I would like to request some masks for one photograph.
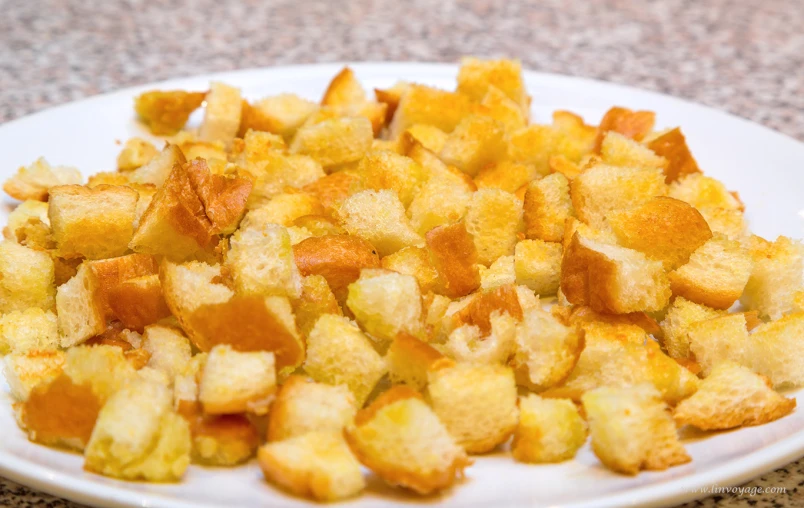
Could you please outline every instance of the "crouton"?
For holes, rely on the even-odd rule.
[[[422,495],[450,487],[463,473],[463,469],[472,463],[464,451],[455,441],[439,418],[426,404],[419,393],[407,387],[397,386],[385,392],[368,407],[358,412],[353,425],[347,426],[345,436],[350,447],[359,460],[387,483],[404,487]]]
[[[181,165],[185,164],[187,160],[178,146],[171,144],[166,144],[162,151],[154,157],[146,164],[125,174],[130,183],[151,184],[161,187],[165,182],[176,164]]]
[[[556,315],[566,323],[579,326],[586,334],[638,344],[645,343],[645,334],[650,334],[656,337],[662,337],[662,330],[657,321],[642,311],[625,314],[608,314],[596,312],[587,306],[574,306],[569,313],[569,317]]]
[[[200,381],[198,398],[207,414],[229,414],[249,411],[258,415],[266,413],[276,391],[276,374],[274,354],[266,351],[239,352],[226,344],[218,344],[210,350]]]
[[[750,252],[753,262],[750,276],[741,298],[741,303],[749,309],[757,310],[761,316],[775,320],[794,310],[796,293],[804,289],[804,247],[800,242],[781,236],[772,244],[764,248],[757,246],[752,247]]]
[[[375,135],[380,133],[386,121],[387,104],[380,102],[374,102],[367,99],[365,91],[350,69],[346,67],[332,80],[322,99],[322,110],[327,108],[331,109],[337,114],[344,116],[361,116],[370,120]]]
[[[391,138],[397,138],[410,126],[418,124],[432,125],[446,132],[451,132],[471,109],[471,102],[465,95],[421,85],[409,85],[402,94],[394,113],[392,122],[389,127],[389,134]]]
[[[165,300],[158,274],[152,274],[127,280],[110,289],[108,294],[110,307],[113,314],[126,328],[141,332],[148,326],[171,315],[170,310]]]
[[[513,254],[517,239],[517,233],[522,230],[522,202],[509,193],[496,189],[482,189],[473,194],[465,220],[466,229],[472,236],[478,255],[478,263],[488,266],[501,256]]]
[[[390,381],[395,384],[405,384],[418,391],[424,390],[428,381],[427,371],[438,361],[445,357],[440,352],[421,340],[409,334],[402,332],[396,336],[388,349],[385,359],[388,366]]]
[[[373,136],[373,129],[370,121],[363,117],[344,117],[325,120],[319,123],[302,127],[296,132],[290,147],[290,153],[308,155],[320,163],[329,174],[339,166],[360,160],[371,147]]]
[[[457,80],[457,91],[468,96],[477,102],[481,101],[492,87],[501,91],[509,98],[517,104],[527,118],[530,102],[522,75],[521,64],[518,60],[483,60],[472,57],[462,57]]]
[[[352,194],[361,190],[364,190],[361,177],[356,171],[346,170],[342,170],[323,177],[312,183],[305,185],[302,190],[318,198],[325,210],[329,210],[336,207],[345,199]]]
[[[244,109],[240,127],[240,135],[244,134],[249,128],[261,131],[266,131],[280,135],[288,140],[318,108],[317,104],[290,93],[284,93],[262,99]]]
[[[507,440],[515,428],[518,420],[517,393],[513,372],[510,368],[500,365],[456,364],[451,366],[439,366],[428,373],[427,395],[433,410],[456,441],[468,453],[482,453],[489,452],[501,443]]]
[[[648,134],[652,131],[655,123],[655,113],[648,111],[633,111],[629,109],[621,107],[611,107],[601,120],[595,142],[595,152],[599,152],[606,135],[609,131],[613,131],[622,135],[628,138],[640,141]]]
[[[747,252],[740,243],[717,235],[692,252],[688,262],[669,274],[672,291],[676,295],[682,296],[691,301],[717,309],[728,309],[739,299],[750,277],[752,262]]]
[[[382,258],[381,263],[382,268],[415,277],[422,293],[426,293],[434,289],[440,283],[438,272],[432,263],[428,250],[420,247],[406,247],[390,255]]]
[[[86,263],[82,263],[79,268],[77,274],[67,282],[58,287],[56,294],[56,307],[61,346],[65,348],[73,346],[103,332],[106,326],[102,307],[96,296],[98,284],[97,278]]]
[[[306,337],[314,325],[316,320],[323,314],[329,314],[342,315],[342,311],[335,296],[324,277],[320,275],[312,275],[302,278],[301,285],[302,289],[300,299],[293,301],[294,313],[297,324],[302,335]]]
[[[664,172],[668,164],[667,159],[656,154],[645,146],[621,134],[614,131],[607,131],[602,142],[600,150],[600,155],[603,162],[610,165],[643,169],[660,169]]]
[[[209,91],[206,95],[206,107],[202,124],[199,133],[199,137],[206,141],[221,142],[225,144],[230,144],[238,132],[240,126],[242,107],[241,90],[219,82],[211,82]]]
[[[381,269],[363,269],[358,280],[349,285],[348,296],[346,303],[363,329],[380,343],[388,343],[400,332],[406,332],[415,335],[423,334],[422,323],[421,292],[414,276]]]
[[[64,368],[64,372],[76,385],[88,385],[102,403],[137,376],[137,371],[127,359],[122,347],[107,345],[86,345],[68,349]]]
[[[135,111],[148,127],[153,135],[170,135],[174,134],[183,128],[192,112],[201,106],[206,96],[206,92],[189,92],[180,90],[168,91],[155,90],[144,93],[135,98]]]
[[[4,378],[8,384],[11,397],[18,402],[26,402],[33,388],[40,384],[46,384],[62,374],[65,361],[65,352],[57,350],[31,350],[24,352],[16,352],[8,354],[2,358]]]
[[[445,169],[443,173],[432,176],[422,187],[408,208],[408,213],[411,219],[411,224],[418,233],[424,235],[436,227],[453,223],[461,220],[465,215],[474,191],[468,184]]]
[[[617,313],[626,313],[640,311],[658,311],[666,306],[671,295],[670,284],[661,262],[650,260],[640,252],[591,239],[575,233],[569,246],[565,251],[561,269],[561,289],[568,300],[575,305],[588,305],[598,312]]]
[[[564,175],[556,173],[547,176],[539,180],[535,180],[529,183],[525,195],[523,209],[523,217],[525,225],[525,234],[528,239],[540,239],[545,241],[556,242],[562,241],[566,219],[574,214],[572,203],[569,191],[569,182]]]
[[[241,229],[261,229],[270,223],[284,226],[291,226],[296,219],[308,215],[319,215],[324,213],[324,209],[315,196],[302,192],[279,193],[263,204],[250,210],[244,218],[241,224]]]
[[[0,315],[0,355],[10,352],[23,353],[35,350],[45,351],[59,349],[59,337],[57,319],[56,315],[51,311],[35,307],[31,307],[23,311],[14,311]]]
[[[359,464],[340,433],[331,431],[306,433],[284,441],[268,443],[259,449],[258,456],[259,464],[267,480],[298,496],[308,497],[318,501],[335,501],[355,496],[365,488],[365,482]]]
[[[402,95],[405,93],[411,84],[403,81],[397,81],[392,87],[385,89],[374,89],[375,97],[378,102],[386,104],[386,122],[390,122],[393,117]]]
[[[347,318],[330,314],[323,314],[317,321],[307,337],[307,356],[303,369],[314,379],[319,382],[336,385],[342,384],[348,386],[355,398],[357,407],[361,407],[372,390],[387,369],[382,357],[375,351],[369,339]]]
[[[585,170],[570,182],[570,192],[573,206],[578,218],[593,227],[600,228],[604,226],[606,215],[615,210],[629,208],[640,205],[657,196],[663,196],[667,192],[663,173],[657,169],[644,170],[632,168],[618,167],[599,164]]]
[[[314,382],[302,376],[292,375],[284,382],[272,404],[268,420],[267,435],[268,441],[281,441],[312,432],[341,432],[346,425],[351,422],[357,409],[353,393],[344,385],[330,385]]]
[[[240,295],[276,295],[297,298],[301,295],[301,277],[295,264],[289,235],[284,227],[276,225],[268,225],[262,229],[250,228],[240,229],[230,239],[230,248],[226,255],[226,265],[231,271],[235,289]]]
[[[731,239],[738,240],[743,240],[747,236],[748,226],[742,211],[738,209],[727,209],[714,206],[704,206],[697,208],[709,226],[713,234],[719,233]]]
[[[503,125],[490,118],[476,115],[470,115],[461,120],[455,128],[449,135],[443,147],[439,153],[439,157],[446,163],[454,166],[470,176],[476,176],[483,167],[490,163],[498,162],[507,156],[507,145],[505,141],[505,133]]]
[[[534,166],[508,160],[504,160],[483,166],[473,180],[478,188],[495,188],[503,190],[510,193],[514,193],[523,186],[540,176],[536,171]]]
[[[688,300],[683,297],[676,297],[669,307],[661,324],[663,335],[659,340],[662,347],[670,357],[679,360],[687,360],[691,358],[689,338],[687,332],[693,323],[704,321],[720,316],[723,312]]]
[[[525,311],[523,319],[516,327],[516,340],[515,354],[512,362],[518,383],[535,391],[541,391],[561,383],[569,376],[575,366],[584,347],[584,338],[583,331],[574,326],[566,326],[538,306]]]
[[[733,210],[739,209],[743,209],[742,203],[731,193],[727,189],[723,183],[711,177],[707,177],[700,173],[693,173],[677,180],[670,185],[668,193],[670,197],[684,201],[699,209],[703,207],[716,207]]]
[[[409,206],[425,181],[427,176],[422,167],[410,158],[385,150],[373,150],[368,152],[364,158],[358,163],[357,171],[361,176],[366,189],[380,190],[385,189],[395,190],[400,200],[405,207]]]
[[[686,263],[692,253],[713,237],[712,233],[701,213],[685,202],[666,197],[657,197],[633,208],[614,211],[605,218],[614,232],[620,245],[642,252],[650,258],[662,261],[666,269],[672,270]]]
[[[337,211],[338,216],[343,226],[350,234],[362,237],[369,241],[377,250],[380,256],[387,256],[407,246],[422,246],[424,242],[422,237],[414,231],[406,215],[405,210],[395,191],[389,190],[372,191],[366,190],[355,194],[347,198],[342,202]]]
[[[427,340],[432,341],[442,336],[441,332],[443,323],[443,319],[452,302],[448,297],[431,292],[423,296],[422,300],[423,306],[423,313],[425,317],[424,321],[427,334]]]
[[[3,183],[3,190],[13,198],[23,201],[28,200],[47,201],[50,189],[56,186],[75,184],[81,184],[82,179],[79,171],[75,168],[59,166],[53,167],[43,158],[39,158],[27,167],[20,167],[15,175]]]
[[[518,321],[522,319],[523,315],[522,309],[519,303],[518,294],[513,284],[474,294],[465,305],[452,316],[456,325],[464,324],[475,325],[479,327],[482,334],[487,335],[491,330],[491,314],[495,311],[506,313]]]
[[[617,472],[633,475],[642,470],[663,470],[673,466],[689,462],[691,459],[679,441],[675,425],[656,389],[647,384],[624,388],[601,387],[582,396],[583,407],[586,413],[590,431],[592,448],[595,454],[605,466]]]
[[[142,346],[150,355],[147,365],[152,368],[165,372],[171,381],[183,371],[186,365],[190,360],[192,355],[191,346],[189,341],[180,330],[169,326],[153,325],[145,329],[142,339]]]
[[[145,254],[129,254],[113,258],[90,261],[86,263],[97,281],[96,298],[103,311],[105,317],[110,318],[115,317],[111,306],[112,302],[111,292],[123,283],[134,278],[156,274],[158,270],[158,265],[155,257]]]
[[[259,432],[254,423],[244,414],[203,415],[199,403],[182,400],[177,412],[189,423],[192,442],[192,451],[191,458],[192,462],[208,466],[227,467],[242,463],[253,457],[260,443]]]
[[[153,158],[158,155],[159,151],[153,144],[139,137],[133,137],[127,140],[117,158],[117,165],[118,171],[125,172],[134,170],[148,163]]]
[[[253,208],[263,205],[282,192],[286,187],[301,188],[316,181],[325,175],[321,165],[313,159],[304,155],[288,155],[272,150],[257,156],[252,160],[241,161],[237,158],[237,162],[243,165],[244,170],[254,178],[254,184],[249,200],[249,206]],[[246,135],[246,143],[256,133],[249,131]]]
[[[435,126],[423,124],[416,124],[409,127],[405,132],[421,143],[423,147],[435,153],[440,152],[447,140],[448,134]]]
[[[726,314],[702,321],[691,323],[687,329],[690,351],[701,368],[701,372],[705,377],[717,363],[728,360],[743,364],[747,361],[746,355],[750,340],[748,334],[746,318],[744,314],[737,313],[733,314]]]
[[[749,341],[745,363],[754,371],[769,378],[775,388],[804,386],[804,377],[798,362],[802,355],[800,338],[804,329],[804,313],[798,312],[785,316],[778,320],[760,325],[753,331]]]
[[[553,243],[540,240],[522,240],[516,244],[514,258],[515,271],[517,284],[525,285],[531,289],[537,294],[546,296],[555,294],[559,287],[563,248],[560,243]]]
[[[85,468],[89,471],[122,479],[167,482],[179,480],[190,463],[191,440],[189,426],[185,420],[171,411],[171,393],[167,386],[147,380],[140,380],[123,388],[109,399],[100,412],[90,440],[85,451]]]
[[[46,250],[54,248],[50,234],[50,224],[48,216],[48,203],[35,200],[27,200],[21,203],[8,214],[7,222],[3,232],[4,238],[37,250]]]
[[[488,89],[480,102],[481,108],[477,113],[491,118],[504,125],[505,129],[510,132],[524,127],[527,125],[529,110],[529,103],[524,109],[514,100],[496,86],[489,84]]]
[[[664,169],[666,177],[666,183],[669,184],[682,178],[687,175],[700,172],[699,168],[687,145],[685,137],[681,132],[680,128],[675,128],[664,133],[648,142],[647,147],[657,155],[666,159],[669,163]]]
[[[519,399],[519,422],[514,433],[511,449],[514,460],[527,463],[551,463],[562,462],[573,458],[578,450],[586,440],[586,424],[579,414],[578,409],[571,401],[564,399],[544,399],[535,394],[530,394]]]
[[[769,380],[736,363],[727,361],[716,365],[709,374],[701,383],[697,392],[690,397],[680,402],[673,412],[673,417],[678,425],[692,425],[703,430],[718,430],[751,425],[760,425],[780,418],[792,412],[796,405],[796,400],[786,398],[773,391]]]
[[[516,284],[515,260],[514,256],[500,256],[497,260],[492,263],[488,269],[482,265],[478,265],[481,281],[481,288],[484,290],[490,290],[501,286]]]

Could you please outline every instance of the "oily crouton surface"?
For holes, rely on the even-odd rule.
[[[528,463],[549,463],[560,462],[571,459],[586,440],[587,426],[573,402],[563,399],[544,399],[535,394],[530,394],[519,399],[519,421],[514,434],[512,445],[512,454],[515,460]]]

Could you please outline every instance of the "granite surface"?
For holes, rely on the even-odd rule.
[[[601,79],[668,93],[719,108],[760,123],[804,141],[804,8],[801,0],[639,0],[541,0],[537,2],[481,0],[362,0],[351,2],[292,0],[269,1],[179,0],[0,0],[0,123],[55,105],[131,85],[200,73],[295,63],[373,60],[399,61],[404,60],[453,62],[463,55],[518,57],[530,69]],[[804,461],[798,461],[749,483],[745,487],[784,488],[786,493],[723,494],[692,503],[688,507],[804,506]],[[33,491],[0,477],[0,505],[70,507],[78,505]]]

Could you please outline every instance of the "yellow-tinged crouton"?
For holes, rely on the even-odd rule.
[[[539,180],[535,180],[529,183],[525,194],[523,210],[526,237],[530,239],[539,239],[552,242],[559,242],[563,239],[566,220],[574,214],[573,206],[570,197],[569,182],[565,176],[559,173],[554,173]]]
[[[691,359],[690,340],[687,334],[691,325],[698,322],[708,320],[720,316],[723,312],[688,300],[682,297],[676,297],[668,309],[661,324],[663,335],[659,340],[662,347],[670,357],[679,360],[686,360]]]
[[[231,143],[237,133],[240,125],[242,108],[240,90],[219,82],[211,82],[209,91],[206,96],[206,107],[202,124],[200,128],[199,135],[202,140],[221,142],[225,144]]]
[[[320,202],[314,195],[303,192],[278,193],[264,204],[250,210],[245,216],[241,224],[241,229],[262,229],[268,224],[276,224],[284,226],[291,226],[297,218],[309,215],[320,215],[325,212]]]
[[[385,89],[374,89],[376,100],[387,105],[386,117],[386,121],[390,122],[394,115],[403,94],[410,88],[411,84],[403,81],[397,81],[392,87]]]
[[[506,95],[506,93],[496,86],[489,84],[487,91],[480,102],[480,107],[476,113],[487,116],[503,124],[508,131],[511,132],[526,126],[529,114],[529,105],[523,109],[517,102]]]
[[[374,133],[379,134],[385,124],[387,105],[383,102],[373,102],[368,100],[364,89],[350,68],[345,67],[330,83],[321,101],[323,108],[330,108],[338,114],[345,116],[362,116],[367,118],[371,121]]]
[[[796,309],[795,300],[797,293],[804,289],[804,247],[801,243],[780,235],[774,243],[767,246],[753,245],[750,250],[753,263],[751,274],[741,298],[741,303],[749,309],[758,311],[761,316],[776,320]]]
[[[478,265],[481,281],[481,288],[484,290],[494,289],[498,287],[510,284],[516,284],[515,260],[514,256],[500,256],[497,260],[492,263],[488,269],[482,265]]]
[[[235,289],[239,294],[250,295],[276,295],[297,298],[301,295],[301,277],[294,261],[292,245],[286,227],[269,224],[262,228],[241,228],[230,239],[230,248],[226,255],[226,266],[230,269]]]
[[[178,146],[171,144],[167,144],[159,154],[154,157],[146,164],[125,174],[130,183],[151,184],[161,187],[165,182],[176,164],[183,165],[187,161],[183,153]]]
[[[586,440],[587,427],[573,402],[563,399],[544,399],[535,394],[530,394],[519,399],[519,422],[514,433],[511,449],[515,460],[528,463],[554,463],[572,459]]]
[[[395,384],[405,384],[420,391],[426,387],[428,379],[428,370],[438,361],[445,357],[440,352],[418,338],[403,332],[396,336],[388,349],[385,359],[388,366],[390,381]]]
[[[20,204],[9,213],[6,226],[3,230],[3,238],[36,250],[51,250],[55,248],[50,229],[50,222],[48,216],[48,203],[34,200],[26,200]]]
[[[171,314],[164,297],[158,274],[149,274],[125,280],[118,285],[109,289],[108,294],[108,302],[112,315],[126,327],[132,330],[141,331],[147,326],[167,317]]]
[[[796,405],[796,400],[783,397],[772,389],[770,381],[763,376],[756,374],[749,369],[733,362],[726,361],[716,365],[709,374],[701,383],[697,392],[690,397],[680,402],[673,412],[673,417],[678,425],[692,425],[703,430],[717,430],[749,425],[759,425],[778,419],[792,412]]]
[[[729,192],[723,183],[711,177],[707,177],[700,173],[692,173],[674,182],[670,185],[668,195],[673,198],[687,202],[696,208],[712,206],[727,209],[742,209],[743,206],[739,199]]]
[[[546,296],[555,294],[559,287],[563,250],[560,243],[546,242],[542,240],[522,240],[516,244],[514,258],[516,283],[527,286],[540,296]]]
[[[804,332],[804,313],[798,312],[786,316],[776,321],[759,325],[750,336],[748,350],[745,363],[756,372],[769,378],[775,388],[795,386],[800,386],[804,384],[804,378],[799,359],[803,358],[801,337]]]
[[[51,311],[35,307],[31,307],[23,311],[14,311],[0,315],[0,355],[8,352],[23,353],[35,350],[45,351],[58,349],[59,345],[59,337],[57,319],[56,315]]]
[[[106,345],[85,346],[78,347],[73,347],[67,350],[64,372],[76,385],[88,385],[102,403],[137,376],[137,371],[126,358],[121,347]]]
[[[177,412],[189,423],[192,442],[192,462],[210,466],[220,466],[225,467],[237,465],[251,458],[255,453],[260,442],[259,431],[253,422],[244,414],[208,415],[203,414],[199,403],[186,400],[179,400]]]
[[[477,250],[479,263],[488,266],[501,256],[513,254],[517,239],[517,234],[523,229],[522,218],[522,202],[513,195],[498,189],[480,189],[472,197],[466,217],[466,230],[472,235],[475,246]]]
[[[490,317],[495,310],[509,315],[517,321],[521,320],[523,315],[521,306],[519,302],[519,293],[514,285],[499,286],[494,289],[476,293],[468,298],[453,303],[452,308],[446,313],[453,328],[463,324],[477,325],[484,335],[489,333],[491,329]]]
[[[499,365],[461,364],[439,366],[428,373],[427,395],[433,410],[459,445],[469,453],[484,453],[490,451],[502,442],[506,441],[515,428],[518,418],[516,385],[513,372],[509,367]]]
[[[422,246],[424,242],[422,237],[413,229],[405,214],[405,210],[395,191],[389,190],[372,191],[366,190],[355,194],[345,199],[338,208],[338,216],[343,226],[350,234],[359,236],[369,241],[377,250],[380,256],[387,256],[407,246]]]
[[[199,385],[199,399],[206,414],[229,414],[249,411],[256,414],[265,414],[276,391],[276,374],[274,353],[264,351],[238,352],[228,345],[222,344],[214,347],[209,352]]]
[[[268,441],[281,441],[312,432],[341,432],[346,425],[351,423],[357,409],[353,394],[346,386],[317,383],[299,375],[291,375],[279,390],[272,404],[268,420],[267,437]]]
[[[179,329],[168,326],[152,325],[145,328],[142,338],[142,346],[150,355],[147,366],[160,370],[166,373],[171,381],[184,370],[186,365],[192,357],[192,352],[190,342]]]
[[[502,124],[490,118],[476,115],[470,115],[463,119],[449,135],[443,147],[439,153],[439,157],[446,163],[454,166],[470,176],[476,176],[482,168],[488,164],[500,161],[507,156],[507,145],[505,139],[505,132]]]
[[[593,451],[605,466],[617,472],[633,475],[643,469],[650,470],[663,470],[673,466],[689,462],[691,459],[679,441],[675,425],[656,389],[647,384],[623,388],[602,387],[586,394],[582,398],[583,405],[589,424]]]
[[[189,92],[181,90],[165,91],[156,90],[143,93],[135,98],[135,110],[140,118],[144,120],[151,132],[156,135],[172,135],[179,131],[186,123],[192,112],[201,106],[206,96],[206,92]]]
[[[410,158],[385,150],[373,150],[368,152],[358,165],[357,170],[361,177],[366,188],[375,190],[390,189],[396,191],[400,200],[405,207],[409,206],[425,181],[427,176],[422,167]]]
[[[465,95],[421,85],[409,85],[402,93],[394,113],[392,122],[389,127],[390,138],[397,138],[410,126],[418,124],[432,125],[446,132],[451,132],[471,109],[471,102]]]
[[[615,131],[608,131],[605,135],[601,144],[600,153],[603,162],[608,165],[644,169],[661,169],[664,173],[668,165],[668,160],[656,154],[651,150],[645,146]]]
[[[413,276],[382,269],[366,269],[362,270],[358,280],[349,285],[347,303],[361,327],[381,344],[388,343],[401,332],[406,332],[416,336],[423,334],[422,319],[421,294],[417,281]]]
[[[489,315],[489,331],[482,331],[480,326],[471,324],[464,324],[451,331],[446,341],[441,348],[446,355],[458,362],[480,364],[506,364],[515,350],[515,339],[517,319],[509,314],[496,310]]]
[[[324,314],[316,322],[307,339],[307,356],[303,369],[315,380],[324,383],[337,385],[342,384],[348,386],[355,398],[358,408],[362,405],[379,380],[386,372],[387,368],[383,359],[374,349],[369,339],[347,318],[330,314]]]
[[[316,320],[323,314],[329,314],[342,315],[342,311],[335,296],[324,277],[320,275],[310,275],[301,279],[301,297],[293,302],[294,313],[297,324],[302,335],[306,337],[314,325]]]
[[[655,113],[648,111],[633,111],[629,109],[615,106],[609,109],[601,120],[595,142],[595,152],[599,152],[603,141],[608,132],[613,131],[623,135],[628,138],[640,141],[652,131],[655,123]]]
[[[691,254],[688,262],[669,274],[672,291],[676,295],[682,296],[692,301],[717,309],[729,309],[741,295],[750,277],[752,261],[746,249],[738,242],[718,235],[702,245]]]
[[[91,189],[76,185],[51,187],[48,212],[53,236],[60,256],[65,258],[80,257],[91,259],[100,259],[122,255],[126,252],[134,231],[134,223],[136,216],[136,205],[139,195],[137,191],[127,186],[99,186]]]
[[[478,258],[478,252],[472,236],[467,230],[463,222],[446,226],[440,226],[429,231],[426,235],[426,241],[435,267],[444,282],[443,293],[447,296],[454,298],[467,295],[479,287],[481,282],[477,266]]]
[[[317,104],[290,93],[285,93],[265,98],[258,101],[248,108],[248,113],[244,112],[244,117],[241,121],[241,131],[245,133],[243,127],[266,131],[280,135],[287,139],[291,137],[318,108]]]
[[[741,210],[737,209],[727,209],[714,206],[701,206],[698,210],[707,222],[713,234],[721,234],[736,240],[742,240],[746,237],[748,230],[748,224]]]
[[[98,280],[87,263],[82,263],[79,267],[77,274],[65,283],[58,287],[56,293],[56,306],[61,346],[65,348],[79,344],[94,336],[103,332],[106,326],[103,309],[96,295],[98,284]]]
[[[371,147],[373,136],[371,121],[363,117],[342,117],[325,120],[319,123],[302,127],[296,132],[290,147],[291,153],[308,155],[319,162],[328,173],[337,167],[360,160]]]
[[[706,376],[716,364],[728,360],[743,364],[747,361],[747,349],[749,345],[749,341],[754,342],[749,337],[745,315],[740,313],[727,314],[702,321],[695,322],[688,325],[687,331],[690,351],[694,356],[696,362],[700,365],[702,374]]]
[[[415,139],[421,143],[423,147],[435,153],[440,152],[447,140],[448,134],[437,127],[425,124],[416,124],[409,127],[405,132],[410,134]]]
[[[24,352],[14,352],[3,357],[3,375],[8,384],[11,396],[16,402],[26,402],[33,388],[41,383],[48,383],[57,377],[62,373],[66,355],[63,351],[55,350],[31,350]]]
[[[423,294],[433,290],[440,283],[438,272],[430,259],[430,255],[427,249],[419,247],[406,247],[390,255],[382,258],[381,262],[382,268],[415,277]]]
[[[425,317],[424,321],[428,336],[426,340],[433,341],[442,336],[442,332],[443,319],[452,301],[448,297],[430,292],[423,297],[423,310]]]
[[[497,188],[510,193],[516,193],[519,189],[540,176],[536,171],[534,166],[508,160],[504,160],[483,166],[473,180],[478,188]]]
[[[657,197],[633,208],[614,211],[605,218],[614,232],[620,245],[642,252],[652,259],[662,261],[668,270],[674,269],[686,263],[692,253],[712,237],[712,232],[701,213],[685,202],[666,197]]]
[[[245,170],[254,177],[254,185],[249,200],[249,207],[253,208],[265,204],[288,187],[301,188],[316,181],[326,175],[320,164],[310,157],[303,155],[289,155],[271,151],[257,159],[246,163]],[[254,131],[249,131],[248,136]]]
[[[455,481],[457,476],[462,476],[464,468],[472,463],[462,448],[455,441],[439,418],[422,399],[419,393],[405,386],[396,386],[381,395],[368,407],[358,412],[354,424],[347,427],[345,435],[350,447],[359,460],[387,483],[408,488],[419,494],[426,494],[450,487]]]
[[[283,441],[267,443],[258,450],[258,461],[266,479],[296,495],[311,498],[318,501],[335,501],[348,498],[356,495],[366,487],[359,464],[340,432],[325,431],[307,433]]]
[[[509,98],[515,102],[527,118],[529,111],[530,99],[527,92],[522,74],[521,63],[517,60],[483,60],[472,57],[462,57],[457,79],[458,83],[457,91],[470,97],[475,101],[481,101],[492,87],[501,91]]]
[[[471,187],[458,176],[451,174],[445,169],[444,173],[434,175],[422,186],[408,208],[408,212],[413,228],[420,234],[424,235],[436,227],[454,223],[460,221],[465,215],[475,188]]]
[[[105,475],[124,479],[163,482],[178,481],[183,475],[190,462],[191,441],[189,425],[184,419],[171,411],[171,392],[167,386],[149,380],[138,380],[123,388],[111,397],[101,410],[85,452],[85,468],[90,471]]]
[[[55,186],[75,184],[81,184],[82,179],[79,171],[75,168],[59,166],[52,166],[43,158],[39,158],[28,166],[20,167],[15,175],[3,183],[3,190],[12,197],[21,201],[30,200],[47,201],[50,189]]]
[[[117,163],[118,171],[126,172],[134,170],[150,162],[154,157],[158,155],[159,151],[152,143],[137,137],[133,137],[127,140],[123,148],[117,158]]]
[[[666,181],[668,184],[680,179],[689,174],[701,172],[686,143],[686,140],[679,127],[666,132],[655,138],[649,141],[645,140],[647,147],[657,155],[666,159],[669,163],[664,169],[666,176]]]

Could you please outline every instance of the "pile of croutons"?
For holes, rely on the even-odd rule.
[[[267,481],[300,496],[327,502],[357,495],[366,488],[363,466],[385,482],[423,495],[452,487],[477,455],[503,449],[524,464],[570,461],[590,435],[592,450],[606,467],[626,475],[690,462],[679,436],[679,426],[715,430],[767,423],[792,412],[796,402],[774,390],[804,385],[804,248],[785,236],[771,241],[749,234],[739,196],[700,170],[679,129],[655,130],[653,113],[614,107],[593,127],[571,112],[556,111],[550,124],[529,123],[530,101],[518,61],[466,59],[461,64],[455,92],[404,82],[369,96],[348,67],[334,77],[319,105],[289,93],[248,102],[237,88],[213,82],[208,92],[154,91],[137,96],[134,108],[151,133],[167,137],[163,149],[136,137],[124,143],[116,171],[91,175],[85,185],[79,172],[38,160],[5,183],[5,192],[22,201],[9,217],[0,251],[0,349],[19,424],[34,442],[83,452],[86,470],[122,479],[162,482],[179,481],[190,463],[233,467],[256,456]],[[204,106],[201,128],[185,128],[191,112]],[[556,297],[550,309],[541,298]]]

